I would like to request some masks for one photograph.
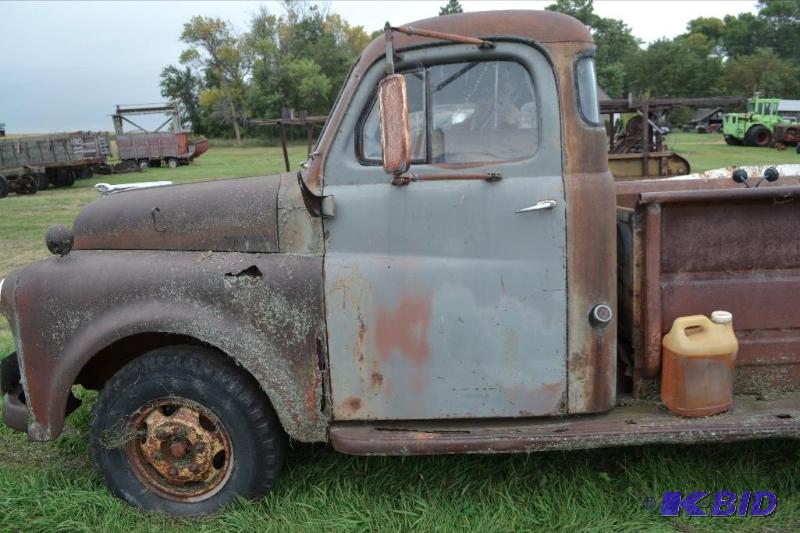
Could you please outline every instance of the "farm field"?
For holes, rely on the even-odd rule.
[[[85,404],[70,416],[64,433],[55,443],[29,443],[25,436],[0,426],[0,531],[108,531],[172,531],[451,530],[502,531],[522,529],[600,531],[708,531],[724,529],[800,531],[800,444],[796,441],[757,441],[746,443],[696,446],[659,446],[508,456],[468,456],[405,458],[363,458],[340,455],[326,447],[294,444],[289,453],[287,466],[275,490],[260,502],[241,501],[211,517],[195,520],[179,520],[133,510],[107,493],[90,459],[87,440],[92,393],[80,391]],[[49,255],[42,238],[48,225],[59,223],[69,225],[82,207],[99,196],[91,187],[98,182],[118,183],[165,180],[185,182],[282,172],[284,162],[279,147],[237,147],[212,145],[210,151],[192,165],[174,169],[162,168],[118,176],[101,176],[77,182],[74,188],[43,191],[30,197],[10,197],[0,201],[0,278],[15,268]],[[778,497],[778,508],[769,518],[662,518],[657,508],[663,491],[715,491],[772,490]],[[725,146],[722,136],[678,133],[667,136],[669,148],[689,159],[694,172],[735,164],[800,163],[800,156],[793,151]],[[0,317],[0,357],[14,350],[7,325]],[[304,158],[305,145],[290,148],[293,167]]]

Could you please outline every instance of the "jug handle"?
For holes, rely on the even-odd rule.
[[[674,321],[672,331],[685,338],[688,338],[686,334],[686,330],[693,327],[701,327],[706,330],[711,323],[711,322],[705,315],[693,315],[692,316],[680,317]]]

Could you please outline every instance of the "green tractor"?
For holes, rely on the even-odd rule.
[[[747,109],[745,113],[728,113],[723,116],[723,132],[726,143],[730,145],[740,145],[766,147],[772,145],[774,126],[778,124],[790,124],[795,122],[784,118],[779,115],[779,107],[781,100],[774,98],[763,98],[756,95],[747,101]]]

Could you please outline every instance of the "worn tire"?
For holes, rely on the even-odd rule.
[[[149,160],[143,159],[138,161],[138,165],[141,170],[145,170],[149,168],[150,164]]]
[[[0,175],[0,199],[7,197],[10,192],[10,185],[7,180],[3,175]]]
[[[724,135],[724,139],[727,145],[736,146],[741,146],[742,142],[734,137],[729,135]]]
[[[762,125],[757,124],[750,127],[745,136],[745,144],[749,146],[762,147],[769,147],[772,141],[772,134],[768,128]]]
[[[38,173],[34,175],[34,176],[37,181],[37,187],[39,191],[45,190],[50,186],[50,181],[48,177],[43,173]]]
[[[132,505],[146,509],[176,515],[203,515],[211,513],[239,496],[250,499],[261,497],[272,488],[281,470],[285,458],[287,439],[266,397],[253,378],[212,350],[195,346],[170,346],[154,350],[128,363],[107,382],[95,403],[91,425],[92,455],[111,492]],[[149,404],[182,399],[200,406],[217,419],[230,443],[231,457],[224,475],[214,490],[188,501],[185,497],[166,494],[142,481],[143,476],[160,476],[151,464],[137,467],[131,451],[136,446],[144,447],[151,435],[160,431],[145,422],[143,431],[131,425],[133,420],[139,420]],[[192,442],[185,453],[189,461],[197,453]],[[170,485],[165,478],[161,478],[167,488],[184,487],[179,484]]]
[[[170,169],[174,169],[178,167],[179,163],[177,159],[173,158],[168,158],[167,160],[167,164]]]

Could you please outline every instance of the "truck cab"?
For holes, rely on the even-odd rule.
[[[75,384],[100,391],[93,408],[92,452],[110,490],[135,506],[177,514],[207,514],[237,496],[256,497],[267,493],[279,474],[288,438],[303,442],[327,442],[340,452],[355,454],[495,453],[637,444],[798,435],[796,397],[759,408],[765,422],[743,429],[747,408],[735,417],[692,423],[667,415],[641,385],[658,374],[658,357],[634,341],[636,361],[655,359],[655,369],[632,363],[638,389],[621,379],[627,368],[618,356],[618,274],[635,252],[617,245],[620,230],[615,183],[608,169],[605,132],[599,117],[591,35],[577,19],[551,12],[501,11],[436,17],[393,29],[369,45],[352,69],[317,144],[300,172],[114,193],[85,207],[71,228],[52,227],[45,240],[55,256],[13,272],[0,285],[0,308],[12,326],[17,351],[3,362],[4,421],[36,441],[55,439],[63,429],[65,415],[78,404],[70,389]],[[625,214],[639,209],[638,188],[627,182]],[[655,320],[627,328],[653,336],[661,324]],[[640,289],[623,283],[625,299]]]

